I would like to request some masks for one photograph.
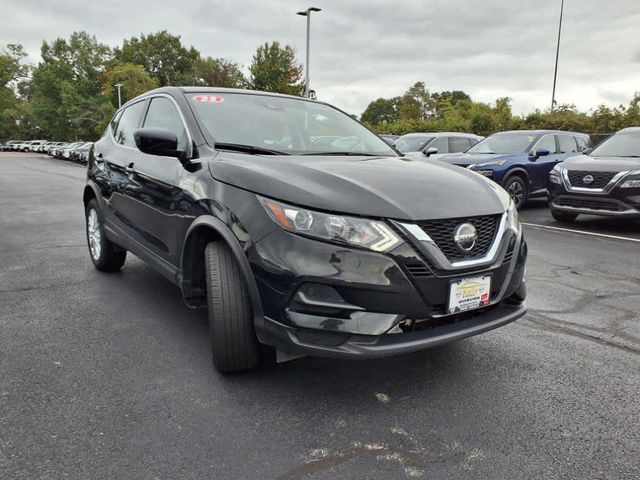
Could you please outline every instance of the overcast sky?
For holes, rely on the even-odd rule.
[[[294,14],[309,5],[324,9],[312,17],[311,42],[311,85],[320,98],[359,115],[371,99],[400,95],[414,82],[423,80],[431,91],[464,90],[476,100],[490,102],[501,96],[510,96],[516,113],[549,107],[552,84],[560,0],[312,0],[170,0],[110,0],[105,2],[86,0],[0,0],[0,45],[17,42],[25,46],[33,63],[38,61],[41,42],[82,30],[95,34],[99,40],[112,46],[119,45],[123,38],[165,29],[181,36],[185,44],[195,46],[202,54],[232,59],[247,67],[258,44],[274,40],[293,45],[302,64],[305,53],[305,19]],[[640,90],[640,0],[566,0],[556,98],[559,103],[573,103],[585,111],[602,103],[613,105],[628,103],[633,93]]]

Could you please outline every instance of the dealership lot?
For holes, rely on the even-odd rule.
[[[106,275],[94,270],[87,252],[81,199],[85,173],[84,167],[36,155],[0,154],[0,478],[241,478],[245,479],[414,478],[638,478],[640,451],[640,224],[591,218],[578,220],[569,230],[553,221],[543,202],[533,202],[521,215],[529,245],[529,315],[510,326],[455,344],[404,357],[360,362],[307,358],[246,374],[224,377],[212,371],[206,313],[185,308],[177,289],[139,261],[130,257],[121,273]]]

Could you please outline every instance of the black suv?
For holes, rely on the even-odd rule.
[[[262,355],[277,352],[287,356],[303,354],[350,357],[375,357],[415,351],[493,329],[521,317],[526,312],[524,275],[526,248],[516,210],[505,191],[477,173],[444,164],[432,164],[403,158],[375,134],[343,112],[326,104],[296,97],[241,90],[169,87],[151,91],[127,103],[119,110],[90,154],[84,199],[88,242],[92,262],[100,271],[120,270],[129,250],[179,286],[188,306],[208,307],[214,365],[223,372],[254,368]]]
[[[631,127],[623,129],[603,142],[588,155],[574,157],[557,166],[551,171],[548,193],[549,206],[553,217],[560,222],[573,222],[579,214],[587,214],[640,219],[640,127]]]

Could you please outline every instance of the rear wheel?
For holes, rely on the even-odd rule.
[[[527,199],[528,194],[527,190],[527,186],[525,180],[521,177],[517,175],[512,175],[506,180],[504,184],[504,188],[509,194],[515,205],[518,210],[523,206]]]
[[[120,270],[126,259],[126,250],[124,250],[112,242],[106,237],[103,226],[103,222],[101,213],[98,207],[96,199],[93,199],[88,202],[86,209],[86,235],[91,259],[97,270],[108,272]]]
[[[575,221],[578,216],[578,214],[569,212],[566,212],[558,210],[551,210],[551,214],[554,219],[559,222],[564,223],[570,223],[574,221]]]
[[[257,366],[259,361],[259,347],[253,324],[253,313],[247,289],[239,266],[229,246],[223,242],[210,242],[205,249],[205,263],[209,320],[213,360],[214,366],[221,372],[237,372],[251,369]]]

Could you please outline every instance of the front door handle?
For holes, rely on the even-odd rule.
[[[135,173],[134,164],[133,162],[132,162],[127,165],[124,167],[125,173],[130,174]]]

